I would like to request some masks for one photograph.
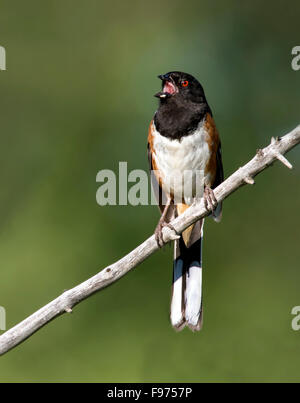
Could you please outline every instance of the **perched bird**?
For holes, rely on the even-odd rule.
[[[191,74],[175,71],[158,76],[162,81],[162,90],[155,95],[159,100],[159,106],[150,124],[148,136],[148,157],[151,171],[152,185],[158,199],[161,217],[155,231],[155,236],[159,247],[163,246],[162,230],[165,225],[170,226],[169,221],[181,214],[197,199],[204,197],[205,205],[212,209],[212,214],[215,221],[220,221],[222,212],[222,205],[217,203],[212,189],[219,185],[223,180],[223,171],[221,155],[221,145],[218,132],[202,86]],[[176,330],[180,330],[187,326],[193,330],[200,330],[202,325],[202,243],[204,218],[186,229],[174,244],[173,283],[170,317],[172,325]]]

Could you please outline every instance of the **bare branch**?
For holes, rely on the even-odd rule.
[[[274,152],[274,156],[282,163],[288,168],[291,169],[293,168],[291,163],[281,154],[276,152]]]
[[[0,356],[19,344],[45,325],[55,318],[64,313],[71,313],[73,307],[96,292],[116,281],[137,266],[157,250],[158,248],[154,235],[153,235],[120,260],[101,271],[96,275],[75,287],[65,292],[57,298],[9,330],[0,337]],[[300,125],[292,131],[279,139],[272,139],[271,144],[262,150],[258,150],[253,159],[234,173],[213,191],[218,202],[222,201],[239,188],[246,184],[254,184],[253,179],[256,175],[269,166],[277,159],[289,168],[293,167],[282,155],[300,143]],[[193,223],[209,214],[211,210],[207,210],[204,205],[203,198],[199,203],[194,204],[181,215],[171,222],[174,230],[168,227],[163,228],[163,235],[166,243],[174,239],[185,229]]]
[[[255,182],[253,178],[249,176],[244,178],[244,182],[247,184],[253,185]]]

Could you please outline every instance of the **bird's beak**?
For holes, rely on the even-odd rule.
[[[161,74],[162,75],[158,75],[158,78],[162,80],[163,81],[167,81],[169,78],[169,76]]]
[[[172,95],[166,93],[162,91],[159,92],[154,95],[154,96],[158,98],[162,98],[160,99],[166,98]]]
[[[163,98],[167,98],[177,93],[179,91],[178,90],[171,76],[167,74],[163,75],[160,75],[157,77],[163,81],[163,90],[154,95],[156,97],[163,99]]]

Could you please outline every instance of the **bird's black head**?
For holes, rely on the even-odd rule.
[[[154,116],[154,121],[156,128],[160,134],[166,137],[174,139],[179,139],[190,134],[197,128],[199,124],[205,117],[207,113],[212,114],[206,99],[203,88],[199,82],[191,75],[183,72],[173,71],[158,77],[162,80],[162,91],[154,95],[160,99],[160,104]]]
[[[162,80],[162,91],[158,92],[155,96],[161,99],[161,104],[172,100],[181,101],[189,101],[195,103],[206,103],[206,100],[203,88],[199,82],[191,75],[183,72],[174,71],[161,75],[157,76]]]

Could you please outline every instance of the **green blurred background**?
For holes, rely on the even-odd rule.
[[[159,217],[157,207],[133,206],[99,207],[96,203],[96,173],[101,169],[117,170],[119,161],[128,161],[128,169],[148,169],[146,154],[147,129],[158,102],[152,95],[161,88],[157,75],[172,70],[182,70],[195,75],[203,84],[222,138],[224,168],[226,177],[253,156],[256,149],[269,143],[271,136],[281,135],[299,124],[299,97],[300,73],[291,69],[291,48],[300,44],[299,31],[300,1],[253,1],[246,4],[236,1],[104,1],[52,0],[44,2],[30,0],[26,1],[1,1],[0,28],[0,44],[7,50],[7,71],[0,71],[0,120],[1,124],[0,161],[1,182],[0,203],[0,303],[7,310],[7,328],[11,327],[67,289],[76,285],[123,256],[152,233]],[[278,163],[258,177],[254,187],[247,186],[230,197],[225,203],[222,224],[206,221],[204,252],[204,329],[199,333],[174,333],[168,319],[172,272],[172,251],[169,247],[157,253],[121,280],[77,306],[72,314],[58,318],[17,348],[0,358],[0,381],[40,382],[55,381],[124,381],[300,381],[300,333],[291,329],[291,307],[300,304],[299,202],[300,146],[288,154],[295,170],[290,171]]]

